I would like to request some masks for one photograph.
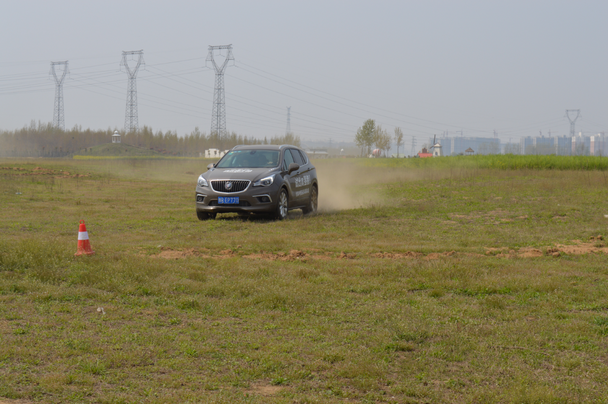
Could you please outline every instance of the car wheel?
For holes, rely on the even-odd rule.
[[[215,214],[210,214],[206,212],[196,211],[196,212],[198,219],[202,221],[215,218]]]
[[[302,209],[304,215],[315,213],[317,211],[318,205],[318,192],[317,187],[313,184],[310,194],[309,201],[306,207]]]
[[[288,212],[288,198],[287,191],[283,188],[280,192],[278,199],[277,207],[275,215],[276,219],[281,220],[287,218]]]

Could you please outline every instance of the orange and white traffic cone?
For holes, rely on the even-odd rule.
[[[87,255],[91,255],[95,253],[95,252],[91,250],[89,239],[84,220],[80,220],[78,239],[77,253],[75,253],[75,256],[79,256],[84,254]]]

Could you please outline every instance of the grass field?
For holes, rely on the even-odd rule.
[[[316,161],[320,182],[320,213],[306,218],[297,210],[284,222],[222,214],[212,221],[198,222],[194,209],[194,183],[208,160],[0,160],[0,403],[136,403],[608,403],[608,247],[604,238],[608,233],[608,183],[604,159],[511,160],[498,158],[395,159],[348,159]],[[95,256],[75,257],[79,222],[85,220]]]

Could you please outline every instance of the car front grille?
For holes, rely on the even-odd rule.
[[[214,191],[218,192],[231,193],[241,192],[247,189],[251,181],[245,180],[211,180],[211,186]],[[228,186],[229,182],[231,184]]]

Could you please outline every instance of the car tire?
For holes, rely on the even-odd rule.
[[[310,195],[308,203],[306,207],[302,209],[303,214],[308,215],[316,212],[318,207],[318,190],[316,185],[312,185]]]
[[[288,214],[288,195],[286,189],[282,188],[280,192],[278,197],[277,206],[275,214],[275,218],[278,220],[283,220],[287,218]]]
[[[210,219],[215,219],[216,214],[214,213],[210,213],[198,211],[196,211],[196,212],[198,219],[202,221]]]

